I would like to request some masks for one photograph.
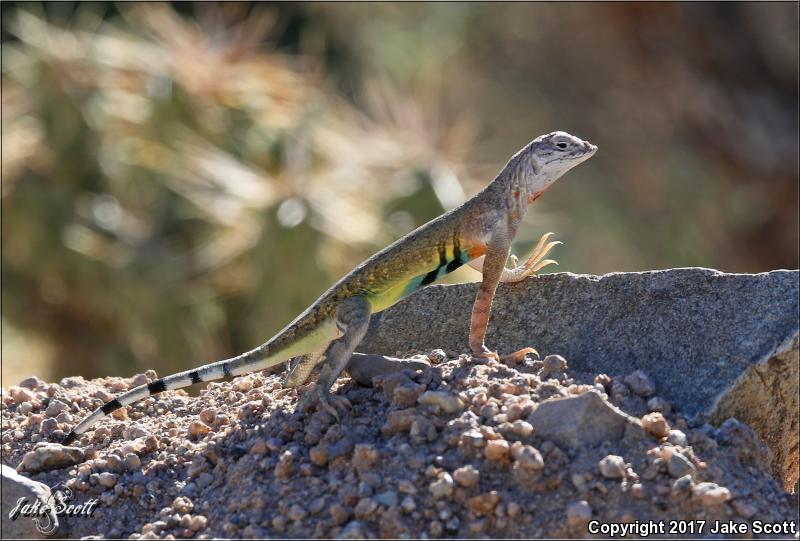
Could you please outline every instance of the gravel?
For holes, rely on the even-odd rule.
[[[181,391],[166,392],[122,410],[123,415],[102,420],[72,448],[46,442],[69,432],[73,424],[116,392],[140,381],[156,379],[154,374],[53,384],[32,377],[2,394],[2,462],[51,487],[63,482],[78,504],[95,497],[101,501],[92,517],[61,517],[67,535],[134,538],[288,537],[292,538],[445,537],[584,537],[590,519],[685,520],[797,520],[796,504],[768,474],[768,454],[748,425],[732,421],[719,429],[688,423],[677,408],[656,400],[658,390],[639,385],[647,374],[613,376],[571,372],[566,358],[556,355],[546,363],[532,358],[513,364],[476,360],[466,355],[430,352],[434,366],[382,378],[370,389],[343,378],[332,391],[354,404],[339,426],[327,412],[296,412],[298,392],[284,389],[278,376],[259,373],[210,384],[195,397]],[[640,419],[657,412],[658,431]],[[558,421],[579,427],[558,427]]]

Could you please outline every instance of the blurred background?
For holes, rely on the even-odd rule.
[[[352,267],[385,245],[480,190],[518,149],[539,134],[563,129],[599,145],[599,154],[563,179],[532,207],[513,250],[523,257],[542,233],[553,230],[563,243],[552,254],[561,264],[545,270],[595,274],[690,266],[745,273],[798,267],[798,11],[797,3],[353,4],[39,4],[2,3],[2,375],[6,387],[33,373],[50,381],[66,376],[130,375],[153,367],[162,375],[236,354],[264,342]],[[449,281],[477,280],[480,275],[462,267]]]

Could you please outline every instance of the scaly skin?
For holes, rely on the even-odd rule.
[[[69,443],[90,428],[97,420],[119,408],[163,391],[186,387],[193,384],[265,369],[300,355],[307,355],[288,375],[287,384],[294,387],[303,384],[317,364],[322,365],[320,378],[314,390],[306,396],[338,418],[338,413],[327,401],[333,398],[328,391],[347,363],[366,331],[370,317],[466,263],[482,271],[483,277],[473,308],[469,343],[473,354],[480,357],[497,356],[483,344],[492,302],[498,281],[518,281],[554,261],[542,259],[556,243],[544,244],[549,234],[544,236],[530,258],[521,267],[505,268],[512,241],[529,205],[544,193],[557,178],[595,153],[597,147],[563,132],[555,132],[537,138],[513,156],[493,182],[467,202],[418,228],[368,259],[337,282],[313,304],[275,336],[259,347],[236,357],[163,378],[128,391],[98,409],[78,424],[63,443]],[[512,355],[523,355],[536,350],[526,348]]]

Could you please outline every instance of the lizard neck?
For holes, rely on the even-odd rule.
[[[541,178],[541,168],[533,153],[522,150],[508,162],[493,184],[496,184],[495,196],[503,209],[512,220],[517,223],[523,218],[527,210],[527,206],[540,196],[545,190],[547,185]]]

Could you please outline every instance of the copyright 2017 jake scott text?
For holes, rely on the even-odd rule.
[[[797,522],[788,520],[780,522],[771,522],[754,520],[749,523],[732,521],[680,520],[617,522],[604,522],[593,520],[587,524],[588,533],[605,535],[612,538],[630,535],[637,535],[644,538],[655,535],[668,535],[739,534],[796,535],[798,531]]]

